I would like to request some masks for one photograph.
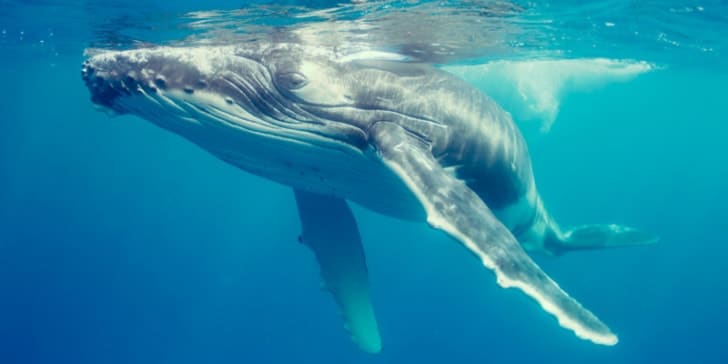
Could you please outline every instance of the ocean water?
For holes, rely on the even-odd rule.
[[[728,242],[725,237],[728,175],[726,88],[728,84],[728,2],[715,0],[551,2],[380,2],[348,3],[308,1],[277,4],[224,0],[138,3],[133,1],[1,1],[0,9],[0,363],[724,363],[728,357],[728,283]],[[659,234],[657,245],[534,258],[560,285],[608,324],[621,338],[615,347],[598,346],[575,337],[524,295],[497,287],[492,274],[456,243],[422,223],[403,222],[354,206],[367,255],[372,293],[383,341],[381,354],[364,354],[349,340],[330,295],[320,291],[318,268],[310,251],[296,241],[300,228],[291,189],[234,169],[186,141],[133,116],[110,117],[94,109],[79,73],[86,48],[126,49],[152,43],[237,42],[291,28],[322,40],[404,53],[413,60],[431,62],[458,75],[489,94],[514,115],[529,144],[539,190],[551,212],[563,227],[588,223],[621,223]]]

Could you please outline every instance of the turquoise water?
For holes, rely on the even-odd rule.
[[[312,2],[282,11],[244,4],[249,11],[190,16],[191,11],[241,8],[240,2],[158,3],[143,7],[133,2],[0,2],[0,107],[0,363],[461,363],[512,362],[605,363],[722,363],[728,355],[726,275],[728,252],[724,235],[728,160],[724,148],[726,113],[728,6],[724,1],[653,2],[603,1],[586,6],[564,1],[505,5],[380,3],[331,11],[336,18],[305,15],[292,20],[287,15],[329,8],[331,4]],[[292,192],[287,188],[236,170],[176,136],[132,116],[110,117],[93,109],[79,72],[85,47],[129,48],[144,42],[160,43],[255,36],[271,31],[268,26],[300,26],[365,18],[380,27],[372,30],[373,43],[392,52],[411,39],[445,40],[446,56],[424,53],[437,63],[468,68],[460,73],[476,86],[490,93],[516,116],[528,140],[539,189],[550,210],[563,226],[591,223],[622,223],[660,234],[659,245],[616,250],[575,253],[556,258],[533,256],[558,283],[606,322],[621,337],[618,346],[602,348],[576,338],[517,291],[499,289],[487,271],[461,247],[426,225],[389,219],[354,205],[367,254],[373,298],[384,343],[380,355],[363,354],[345,334],[332,298],[319,290],[318,268],[311,253],[296,241],[300,228]],[[409,14],[428,14],[434,32],[399,38],[387,31]],[[524,66],[541,59],[572,59],[580,63],[548,65],[520,80]],[[489,24],[487,36],[464,36],[480,29],[470,19],[507,19]],[[625,61],[610,68],[595,66],[594,58]],[[649,65],[646,70],[623,73],[639,63]],[[449,26],[460,31],[440,37]],[[513,63],[495,68],[502,59]]]

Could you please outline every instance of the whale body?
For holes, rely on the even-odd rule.
[[[328,47],[292,42],[263,42],[231,46],[160,47],[96,53],[85,61],[81,72],[94,103],[120,114],[134,114],[185,138],[233,166],[291,187],[295,194],[303,229],[300,241],[312,249],[320,265],[323,281],[338,303],[354,342],[369,353],[381,351],[381,338],[370,297],[365,256],[356,222],[346,201],[351,201],[377,212],[407,220],[422,221],[443,232],[474,254],[495,276],[499,286],[517,288],[536,301],[565,328],[596,344],[615,345],[618,337],[594,315],[566,293],[531,260],[526,250],[558,255],[569,251],[654,243],[657,237],[633,228],[614,225],[588,225],[562,231],[548,213],[537,191],[527,145],[509,114],[487,96],[460,79],[431,66],[362,55],[341,56]]]

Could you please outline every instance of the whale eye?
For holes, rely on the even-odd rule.
[[[305,86],[308,82],[305,76],[299,73],[295,72],[287,72],[278,74],[277,79],[277,83],[283,88],[289,90],[295,90]]]

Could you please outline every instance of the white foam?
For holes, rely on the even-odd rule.
[[[656,69],[655,65],[642,61],[599,58],[585,58],[583,59],[560,59],[513,61],[496,61],[483,64],[443,67],[443,69],[464,79],[491,97],[513,115],[516,122],[539,122],[541,131],[548,132],[558,115],[561,100],[567,92],[589,91],[613,82],[624,82]]]

